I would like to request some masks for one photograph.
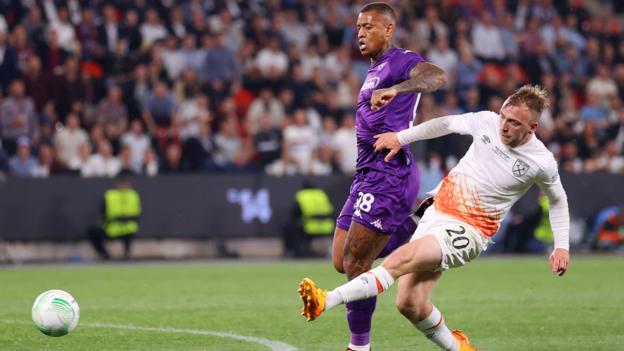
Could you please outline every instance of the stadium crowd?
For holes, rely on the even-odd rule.
[[[369,65],[356,48],[356,15],[366,1],[227,0],[147,1],[20,0],[0,2],[0,141],[0,171],[17,176],[41,176],[72,172],[86,177],[113,176],[122,171],[148,175],[193,171],[222,172],[263,172],[274,175],[353,173],[357,156],[354,113],[360,85]],[[498,112],[505,96],[524,83],[541,84],[551,92],[552,108],[542,114],[540,137],[560,161],[560,167],[567,172],[624,172],[624,5],[621,1],[545,0],[391,1],[400,14],[396,45],[419,53],[446,71],[450,82],[442,91],[421,96],[417,117],[419,122],[442,115],[489,109]],[[443,174],[468,145],[462,138],[449,137],[415,146],[426,174]]]

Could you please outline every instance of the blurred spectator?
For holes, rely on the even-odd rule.
[[[25,95],[25,87],[23,81],[19,80],[14,80],[10,86],[10,96],[1,101],[0,106],[0,130],[4,148],[9,155],[13,155],[16,150],[18,137],[27,137],[35,141],[39,134],[39,126],[37,122],[35,106],[31,97]]]
[[[70,159],[67,164],[67,168],[72,171],[76,171],[78,174],[82,168],[87,162],[91,156],[91,146],[87,143],[82,143],[78,148],[78,154]]]
[[[160,165],[159,173],[178,173],[185,170],[182,168],[181,157],[181,149],[179,145],[174,143],[168,145],[165,151],[165,156],[163,161]]]
[[[144,163],[145,151],[151,148],[151,142],[148,136],[144,133],[142,121],[136,119],[131,122],[129,131],[122,135],[121,140],[121,145],[128,148],[130,153],[130,167],[133,172],[141,174]]]
[[[55,97],[55,101],[59,115],[64,117],[70,110],[72,105],[77,102],[82,103],[91,103],[93,96],[93,91],[90,80],[80,70],[80,63],[78,58],[74,57],[68,57],[63,64],[62,74],[59,79],[59,90]]]
[[[66,118],[65,123],[56,133],[54,139],[54,145],[56,156],[61,166],[71,170],[77,170],[79,165],[74,160],[74,164],[72,164],[72,160],[80,159],[80,150],[83,145],[88,145],[89,142],[87,133],[80,126],[80,122],[78,116],[71,112]]]
[[[239,78],[239,69],[234,55],[226,45],[225,45],[223,33],[214,33],[212,45],[206,49],[204,62],[206,75],[204,78],[210,82],[219,81],[229,88],[232,83]]]
[[[81,15],[81,21],[76,27],[76,35],[79,41],[81,54],[84,59],[94,59],[100,57],[103,53],[103,46],[98,41],[98,28],[96,24],[95,13],[94,15],[93,9],[87,6],[82,8]]]
[[[166,71],[168,79],[171,81],[175,81],[179,77],[181,73],[184,68],[184,61],[183,56],[181,52],[177,47],[177,39],[174,35],[170,35],[164,40],[164,44],[160,51],[160,58]],[[154,47],[158,47],[155,44]]]
[[[618,88],[615,82],[611,76],[609,69],[606,65],[600,64],[597,68],[596,75],[588,81],[586,91],[588,95],[592,95],[596,97],[603,104],[607,102],[609,98],[618,94]]]
[[[594,94],[587,94],[587,100],[585,105],[580,109],[579,114],[581,120],[591,122],[594,124],[592,125],[601,128],[606,127],[607,123],[607,118],[608,116],[607,111],[601,103],[600,101],[600,97]]]
[[[351,174],[355,173],[355,169],[357,156],[357,142],[355,126],[355,117],[351,114],[346,114],[342,120],[341,127],[336,132],[333,137],[332,143],[336,156],[338,168],[345,174]]]
[[[182,141],[192,138],[199,139],[201,126],[209,124],[212,120],[212,116],[209,110],[208,96],[202,94],[198,94],[182,102],[179,106],[176,115],[177,130]]]
[[[175,97],[178,101],[183,101],[188,98],[191,98],[198,94],[202,93],[203,88],[202,84],[198,78],[196,70],[191,66],[187,66],[183,70],[178,80],[177,79],[173,88],[173,93]]]
[[[586,45],[586,41],[584,37],[579,33],[578,28],[578,23],[576,15],[574,13],[569,13],[566,17],[564,26],[559,34],[564,41],[572,45],[577,51],[581,51],[585,49]]]
[[[23,82],[24,80],[26,94],[33,99],[37,110],[41,110],[45,104],[53,98],[54,91],[53,90],[53,83],[52,79],[41,71],[41,61],[39,57],[33,55],[28,59],[25,70],[23,73]]]
[[[175,7],[170,11],[169,16],[168,27],[168,31],[178,39],[182,39],[187,34],[186,27],[181,9],[179,7]]]
[[[216,163],[224,169],[235,172],[238,171],[245,171],[249,170],[249,163],[251,155],[250,145],[248,141],[243,140],[238,136],[236,121],[230,118],[229,118],[219,123],[219,128],[214,137],[214,143],[216,150],[215,156],[214,158]]]
[[[128,107],[128,112],[130,116],[136,116],[142,113],[149,95],[150,95],[151,83],[149,79],[147,68],[144,64],[139,64],[135,67],[130,79],[124,84],[122,88],[126,106]]]
[[[259,51],[257,57],[257,64],[263,77],[271,80],[275,80],[281,78],[285,74],[289,64],[288,56],[279,49],[279,42],[277,37],[271,37],[268,42],[268,46]]]
[[[222,33],[224,36],[224,44],[234,53],[239,51],[244,40],[243,29],[243,21],[236,19],[232,12],[233,7],[222,8],[219,12],[217,16],[212,17],[211,22],[212,32]]]
[[[119,174],[127,174],[136,173],[140,174],[140,171],[136,171],[133,164],[133,158],[132,151],[129,146],[122,145],[119,152],[118,157],[120,164],[120,169]]]
[[[127,110],[122,98],[122,90],[117,86],[111,86],[108,90],[106,98],[102,99],[95,110],[95,114],[97,121],[103,124],[106,136],[112,140],[118,140],[127,128],[128,122],[128,115]]]
[[[417,42],[420,43],[420,49],[425,50],[439,38],[448,38],[448,30],[447,25],[442,22],[439,18],[439,13],[435,6],[430,6],[425,7],[425,15],[423,19],[415,21],[412,30]]]
[[[191,69],[193,69],[196,77],[198,71],[203,68],[205,57],[205,53],[200,52],[197,47],[196,41],[196,37],[192,34],[188,34],[183,38],[182,45],[179,51],[182,57],[182,61],[185,68],[185,72]]]
[[[168,86],[162,81],[156,82],[156,84],[152,92],[149,93],[143,105],[143,119],[151,133],[157,133],[159,137],[169,134],[171,126],[174,125],[175,119],[175,114],[177,106],[177,102],[169,90]]]
[[[42,14],[38,6],[30,6],[29,9],[28,14],[22,19],[21,23],[24,27],[28,33],[28,37],[33,39],[36,45],[41,44],[44,39],[45,28],[45,24],[42,17]]]
[[[427,192],[432,191],[441,182],[445,175],[443,169],[443,161],[440,155],[435,152],[430,152],[427,156],[425,162],[419,164],[420,178],[420,184],[419,193],[417,197],[419,199],[424,199],[428,197]]]
[[[43,58],[43,66],[44,72],[58,74],[64,62],[70,53],[61,47],[60,46],[57,32],[51,29],[47,31],[46,43],[42,43],[38,51],[38,56]]]
[[[38,163],[31,153],[31,146],[30,141],[27,136],[23,136],[17,139],[17,149],[16,154],[9,159],[9,170],[12,175],[20,177],[33,177],[38,167]]]
[[[270,117],[266,114],[261,116],[258,121],[258,129],[254,136],[254,147],[258,154],[258,160],[259,166],[263,169],[269,164],[280,158],[282,151],[281,147],[282,143],[282,134],[281,129],[273,125]]]
[[[76,34],[74,28],[69,19],[69,13],[66,7],[59,7],[56,12],[56,15],[49,14],[47,10],[51,8],[46,5],[53,3],[50,1],[44,1],[46,13],[50,22],[49,30],[56,33],[58,40],[58,46],[68,52],[75,53],[77,50]]]
[[[265,167],[266,174],[273,176],[292,176],[300,174],[298,163],[296,159],[291,155],[288,144],[284,144],[282,147],[282,152],[281,157],[277,159]]]
[[[475,23],[472,30],[472,44],[476,55],[483,60],[489,60],[502,61],[505,57],[505,48],[502,41],[499,29],[494,22],[492,16],[488,11],[484,11],[481,16],[480,20]]]
[[[37,165],[34,170],[32,175],[35,177],[45,178],[49,176],[54,170],[55,165],[54,160],[54,153],[53,149],[50,145],[46,144],[40,145],[39,150],[37,161]]]
[[[316,176],[327,176],[335,173],[336,167],[334,161],[334,154],[333,150],[330,145],[326,144],[322,144],[314,151],[311,163],[309,167],[309,174]]]
[[[81,172],[81,176],[86,177],[114,177],[120,172],[122,164],[118,158],[113,155],[111,144],[106,140],[102,140],[97,143],[97,153],[90,156],[86,163],[82,165]]]
[[[358,94],[359,90],[359,81],[357,77],[353,71],[349,71],[339,79],[335,94],[336,94],[337,101],[338,107],[344,110],[347,109],[352,109],[356,104],[356,98]]]
[[[508,58],[513,61],[516,61],[519,55],[519,51],[517,34],[514,25],[514,17],[511,13],[505,12],[502,22],[502,24],[499,29],[500,37],[503,44],[505,55]]]
[[[159,168],[158,161],[154,151],[151,147],[145,150],[142,161],[141,175],[146,175],[151,177],[157,175]]]
[[[126,43],[130,53],[136,53],[140,48],[143,41],[141,30],[139,27],[139,15],[136,10],[132,9],[128,9],[125,15],[125,19],[124,23],[120,26],[115,23],[117,22],[112,22],[107,25],[111,28],[106,30],[111,32],[111,37],[113,32],[117,28],[118,37],[122,38]],[[113,46],[114,48],[118,46]]]
[[[18,59],[17,55],[15,51],[12,47],[8,45],[7,39],[7,35],[6,31],[0,31],[0,89],[5,92],[10,83],[16,75],[18,66]]]
[[[318,135],[309,124],[305,111],[298,109],[293,113],[293,123],[284,129],[284,142],[286,145],[286,150],[289,154],[289,158],[292,158],[297,164],[299,173],[308,175],[314,149],[318,146]]]
[[[325,116],[322,121],[322,128],[319,133],[318,140],[319,146],[326,145],[331,145],[332,141],[337,129],[336,121],[333,116]]]
[[[282,125],[285,117],[284,107],[278,98],[277,100],[269,88],[263,88],[260,92],[257,98],[253,100],[247,111],[247,115],[246,119],[248,124],[248,131],[252,134],[256,133],[259,128],[259,120],[264,116],[269,116],[272,127],[278,127]]]
[[[14,47],[17,62],[16,63],[16,67],[19,72],[23,72],[27,69],[28,60],[36,56],[36,49],[34,43],[31,42],[25,27],[21,25],[17,25],[13,30],[12,36],[13,40],[13,49]],[[8,80],[13,77],[8,72],[3,72],[3,78]],[[8,64],[4,62],[5,58],[3,57],[1,66]],[[4,74],[8,74],[5,77]],[[6,52],[3,54],[6,55]]]
[[[526,71],[530,81],[535,82],[540,82],[542,78],[545,74],[554,73],[556,72],[556,63],[552,56],[547,52],[545,44],[540,40],[536,45],[533,53],[527,54],[524,57],[521,61],[522,68]]]
[[[470,48],[465,46],[460,49],[460,58],[456,68],[456,84],[459,92],[465,99],[465,93],[469,88],[478,86],[479,81],[479,76],[483,68],[483,64],[478,59],[474,58],[473,54]]]
[[[448,39],[445,37],[437,37],[433,47],[428,51],[427,60],[443,69],[448,78],[448,84],[442,89],[446,90],[450,86],[454,85],[456,80],[456,68],[458,61],[457,53],[449,47]]]
[[[158,12],[154,9],[150,8],[145,15],[145,22],[140,25],[140,31],[142,38],[142,47],[148,47],[157,40],[163,39],[167,36],[167,31],[165,27],[161,22]]]

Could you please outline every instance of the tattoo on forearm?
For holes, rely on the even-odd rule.
[[[404,93],[412,93],[416,92],[421,93],[427,93],[435,91],[441,87],[446,83],[446,78],[444,72],[436,66],[428,64],[421,68],[415,67],[410,74],[410,79],[407,80],[394,86],[399,94]]]

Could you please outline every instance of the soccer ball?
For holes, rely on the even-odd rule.
[[[66,292],[61,290],[49,290],[39,295],[35,301],[32,308],[32,319],[37,328],[46,335],[56,337],[62,336],[67,334],[76,328],[80,315],[79,306],[73,296]]]

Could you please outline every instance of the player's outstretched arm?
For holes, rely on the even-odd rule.
[[[558,171],[557,163],[553,157],[545,167],[544,173],[536,179],[537,184],[547,196],[549,203],[549,219],[554,239],[554,249],[549,258],[552,272],[557,274],[562,277],[567,271],[570,259],[569,250],[569,242],[570,220],[567,196],[562,184]]]
[[[408,93],[426,93],[435,91],[446,84],[447,80],[446,76],[443,70],[437,66],[427,62],[420,62],[413,67],[409,75],[409,79],[404,81],[389,88],[375,90],[371,97],[371,109],[375,110],[380,108],[389,103],[397,94]]]
[[[401,131],[397,133],[392,132],[380,134],[373,136],[376,140],[374,144],[375,151],[381,152],[387,148],[389,151],[385,158],[386,163],[393,158],[400,150],[402,146],[420,140],[424,140],[431,139],[446,135],[456,131],[451,126],[451,122],[453,118],[462,117],[461,115],[451,115],[449,116],[439,117]]]

